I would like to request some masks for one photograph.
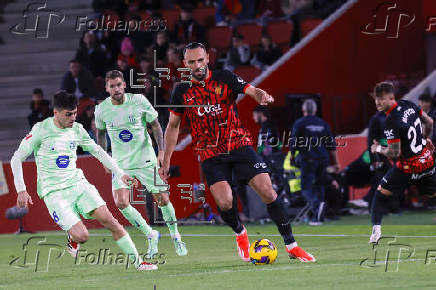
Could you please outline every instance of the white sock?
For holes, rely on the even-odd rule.
[[[298,246],[296,242],[294,242],[288,245],[286,245],[286,247],[288,250],[292,250],[294,248]]]
[[[381,232],[381,225],[373,225],[373,233],[376,232]]]

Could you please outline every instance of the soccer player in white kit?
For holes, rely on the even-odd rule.
[[[157,266],[143,261],[128,233],[112,215],[95,187],[87,181],[81,169],[76,168],[77,153],[76,155],[77,146],[81,146],[83,150],[88,151],[114,173],[126,185],[136,181],[123,172],[106,152],[91,139],[81,124],[75,122],[77,115],[77,100],[75,96],[64,92],[59,92],[54,97],[54,116],[34,125],[31,131],[21,142],[18,149],[14,154],[11,160],[11,165],[14,178],[15,187],[18,194],[17,201],[17,207],[28,207],[28,203],[33,204],[31,196],[27,192],[23,176],[22,163],[33,151],[35,158],[35,162],[37,166],[37,193],[46,205],[50,215],[61,228],[68,233],[68,250],[74,257],[78,254],[79,244],[87,241],[89,236],[87,229],[81,220],[80,215],[86,219],[94,218],[102,225],[111,231],[115,242],[129,258],[138,270],[156,270]]]
[[[125,93],[126,84],[121,71],[113,70],[106,73],[106,91],[111,95],[95,108],[95,123],[98,130],[97,137],[97,143],[106,150],[106,132],[111,140],[112,156],[120,168],[130,176],[137,178],[141,183],[153,196],[162,212],[163,218],[167,223],[176,252],[180,256],[187,255],[188,251],[185,244],[182,240],[177,225],[177,221],[174,208],[170,201],[166,183],[159,177],[158,170],[163,158],[163,132],[158,120],[158,113],[144,95]],[[150,227],[142,216],[130,203],[130,193],[127,186],[117,177],[112,177],[112,187],[115,204],[126,219],[148,238],[149,246],[147,254],[153,257],[158,251],[158,241],[161,234]],[[157,158],[149,135],[147,131],[147,124],[151,124],[152,132],[157,144],[159,152]]]

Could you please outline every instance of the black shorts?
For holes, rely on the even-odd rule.
[[[251,146],[242,146],[232,151],[209,158],[202,162],[201,166],[207,182],[209,186],[210,186],[220,181],[226,181],[230,184],[232,184],[232,173],[233,173],[238,182],[246,184],[255,176],[261,173],[268,173],[270,172],[266,164],[259,155],[255,152]]]
[[[411,184],[415,184],[420,194],[427,195],[433,195],[436,191],[436,167],[433,167],[430,169],[421,173],[405,173],[399,169],[395,166],[390,168],[387,172],[383,177],[380,183],[381,187],[395,193],[402,194]]]

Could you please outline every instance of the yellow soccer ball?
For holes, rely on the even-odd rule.
[[[278,253],[276,246],[270,241],[267,239],[262,239],[256,241],[252,243],[249,250],[250,260],[252,263],[256,265],[271,264],[276,260]]]

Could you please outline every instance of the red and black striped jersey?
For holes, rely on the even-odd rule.
[[[177,85],[172,94],[170,104],[171,106],[170,111],[175,114],[181,116],[185,116],[189,124],[194,146],[198,153],[202,161],[220,154],[224,154],[241,146],[252,145],[251,137],[248,130],[244,128],[238,116],[235,102],[238,94],[244,93],[249,84],[240,77],[227,70],[219,70],[213,71],[209,70],[208,76],[203,83],[193,82],[191,87],[189,83],[181,83]]]
[[[391,107],[386,113],[385,128],[384,132],[387,138],[387,144],[401,142],[401,154],[397,163],[396,164],[398,168],[407,173],[419,173],[424,171],[433,166],[434,162],[432,154],[426,147],[426,140],[424,139],[420,117],[422,114],[422,110],[412,102],[405,100],[400,100]]]

